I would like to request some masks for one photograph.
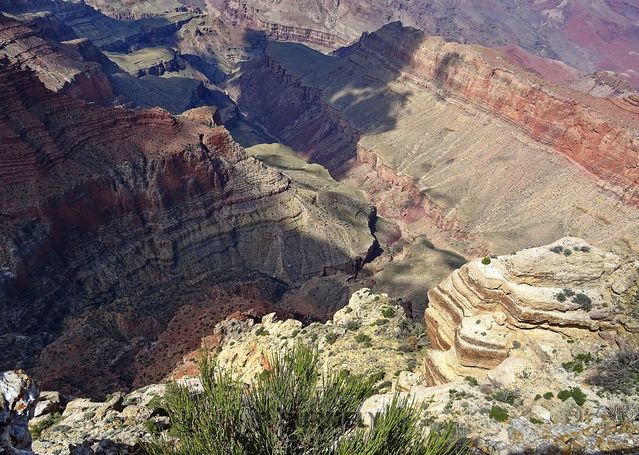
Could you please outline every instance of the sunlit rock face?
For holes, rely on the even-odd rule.
[[[446,382],[468,375],[475,376],[498,366],[509,356],[531,358],[540,363],[548,360],[551,349],[558,357],[576,340],[582,347],[605,340],[614,340],[625,335],[639,334],[639,325],[619,304],[624,294],[638,279],[637,264],[590,246],[584,240],[576,238],[564,238],[550,245],[521,251],[515,254],[472,261],[456,271],[429,292],[429,306],[424,315],[430,341],[433,348],[426,357],[427,380],[431,385]]]
[[[214,127],[214,110],[200,107],[175,118],[161,109],[133,111],[98,107],[50,92],[32,73],[4,63],[0,77],[0,181],[0,246],[1,365],[35,365],[37,376],[69,391],[98,392],[128,385],[153,357],[135,358],[161,334],[181,306],[199,304],[174,323],[187,328],[205,312],[212,324],[233,310],[224,302],[223,295],[242,296],[252,302],[274,301],[285,290],[313,277],[341,270],[349,272],[368,255],[375,241],[370,231],[371,208],[361,197],[341,193],[321,185],[301,187],[287,176],[246,155],[223,127]],[[163,359],[155,377],[172,367],[171,359]],[[220,315],[203,305],[206,301],[221,308]],[[184,348],[199,341],[196,335]]]

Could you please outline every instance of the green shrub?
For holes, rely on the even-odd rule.
[[[389,322],[389,320],[384,318],[380,318],[373,322],[373,325],[380,326],[387,325]]]
[[[520,392],[516,390],[504,388],[501,388],[494,391],[491,395],[494,400],[512,405],[514,405],[519,400],[520,396]]]
[[[546,400],[550,400],[554,398],[554,396],[553,392],[547,392],[543,394],[543,398]]]
[[[559,302],[565,302],[567,300],[566,296],[563,292],[559,292],[555,297]]]
[[[338,336],[336,333],[332,332],[327,334],[326,333],[325,339],[328,344],[332,344],[337,340]]]
[[[504,422],[508,420],[509,416],[507,410],[497,405],[493,405],[489,412],[489,417],[499,422]]]
[[[352,312],[353,311],[352,308],[351,308],[347,306],[348,307],[345,307],[343,311],[344,311],[344,313],[348,314]]]
[[[371,340],[370,336],[363,334],[358,334],[355,338],[355,340],[359,343],[367,343],[367,344],[371,342]]]
[[[579,387],[573,387],[573,388],[565,390],[560,391],[556,397],[565,402],[568,398],[572,397],[577,404],[581,407],[585,402],[587,397]]]
[[[563,251],[563,247],[559,245],[558,245],[551,248],[550,247],[550,251],[551,251],[558,254],[562,252]]]
[[[530,417],[530,422],[536,425],[540,425],[544,423],[544,421],[540,419],[534,417]]]
[[[360,329],[361,327],[361,323],[356,321],[348,321],[346,324],[346,329],[349,331],[355,331]]]
[[[381,314],[382,312],[383,317],[389,319],[395,316],[396,313],[394,309],[390,307],[385,307],[381,309]]]
[[[147,455],[243,455],[266,454],[280,455],[313,454],[321,455],[360,454],[380,455],[389,453],[402,455],[431,454],[444,455],[461,453],[452,426],[446,431],[433,431],[427,438],[419,425],[419,412],[413,404],[395,395],[392,400],[374,420],[370,429],[358,427],[360,420],[358,410],[363,400],[374,392],[374,384],[371,378],[347,374],[318,375],[318,352],[298,344],[291,350],[272,357],[270,374],[258,378],[254,384],[245,385],[235,380],[226,372],[217,370],[210,360],[203,358],[200,365],[201,392],[176,383],[168,384],[165,400],[171,423],[170,437],[154,435],[151,442],[143,445]]]
[[[575,295],[575,293],[572,289],[566,288],[561,291],[568,297],[571,297]]]
[[[256,330],[255,335],[260,336],[265,336],[269,335],[269,332],[262,326]]]
[[[481,262],[483,263],[481,264],[487,265],[491,264],[491,258],[489,257],[484,257]]]
[[[534,401],[538,401],[538,400],[542,399],[542,395],[540,394],[536,394],[535,398],[534,396]]]
[[[562,363],[562,367],[567,371],[571,371],[578,374],[583,372],[586,366],[588,366],[593,360],[593,356],[589,353],[580,353],[575,356],[574,360],[568,362]]]
[[[48,415],[44,418],[35,424],[30,428],[30,432],[33,439],[38,440],[43,431],[55,425],[64,419],[60,413],[54,413]]]
[[[592,308],[592,302],[590,298],[586,294],[580,293],[576,293],[571,300],[573,303],[577,304],[583,309],[586,311],[590,311]]]
[[[478,386],[478,380],[475,378],[471,376],[467,376],[464,378],[467,383],[472,386]]]
[[[573,254],[572,250],[568,249],[564,249],[563,253],[565,256],[569,256]]]

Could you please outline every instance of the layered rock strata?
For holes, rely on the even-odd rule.
[[[472,261],[454,272],[444,281],[429,291],[429,306],[425,313],[425,318],[429,339],[433,348],[426,357],[427,380],[432,385],[447,382],[466,375],[476,376],[499,365],[510,356],[536,358],[539,363],[547,360],[552,348],[555,352],[569,340],[578,340],[583,346],[590,340],[614,339],[627,334],[639,334],[639,324],[616,304],[620,298],[639,278],[637,270],[639,264],[624,261],[619,256],[601,251],[576,238],[565,238],[547,246],[524,250],[515,254]]]
[[[36,72],[40,80],[51,90],[89,101],[100,102],[106,102],[113,98],[113,90],[109,81],[100,64],[89,60],[98,56],[91,54],[91,44],[84,40],[75,40],[61,45],[58,49],[54,49],[48,42],[34,34],[31,29],[18,22],[0,14],[0,56],[8,58],[12,63],[16,63],[25,68],[29,67]],[[65,51],[70,52],[75,51],[79,58],[73,60],[69,55],[65,55]]]
[[[58,376],[49,372],[54,363],[62,374],[59,385],[73,391],[124,385],[132,380],[134,355],[156,338],[180,306],[193,302],[216,301],[220,296],[240,294],[248,298],[276,300],[283,291],[313,277],[341,270],[350,271],[375,248],[369,225],[372,209],[362,198],[322,187],[299,186],[290,178],[247,156],[222,127],[214,127],[213,111],[203,107],[176,118],[159,109],[139,111],[99,108],[49,91],[30,73],[4,63],[0,78],[0,130],[2,138],[0,160],[0,244],[0,281],[2,365],[41,365],[41,379]],[[90,376],[71,379],[74,365],[81,370],[96,362],[107,365],[104,378],[114,375],[100,386]],[[37,359],[37,353],[59,335],[65,337],[65,349]],[[32,343],[17,342],[26,336]]]
[[[246,64],[242,72],[227,84],[240,109],[306,158],[327,166],[336,177],[355,183],[367,192],[381,213],[403,224],[405,233],[426,234],[435,241],[469,254],[511,251],[535,244],[543,244],[571,232],[623,251],[639,247],[632,232],[639,228],[637,181],[637,109],[630,98],[599,99],[552,85],[512,64],[498,51],[446,42],[394,23],[366,36],[352,46],[327,56],[293,44],[271,43],[263,61]],[[257,85],[269,90],[254,90]]]

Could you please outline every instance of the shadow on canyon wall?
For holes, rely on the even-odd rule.
[[[247,113],[248,119],[262,125],[272,134],[309,161],[323,164],[338,181],[357,157],[357,148],[361,135],[382,133],[394,129],[396,125],[396,115],[405,105],[411,93],[388,89],[388,84],[399,77],[403,68],[400,64],[392,68],[380,66],[374,77],[358,68],[365,63],[358,51],[360,43],[327,55],[298,43],[270,42],[265,39],[265,52],[263,58],[242,63],[239,74],[225,84],[234,95],[241,111]],[[414,52],[421,42],[417,39],[407,41],[406,54]],[[351,119],[360,119],[351,122],[344,120],[340,110],[348,111]],[[256,31],[250,31],[246,36],[254,36]],[[397,23],[387,27],[398,27]]]

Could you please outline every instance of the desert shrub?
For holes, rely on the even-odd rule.
[[[572,297],[576,294],[575,293],[572,289],[566,288],[565,288],[561,291],[568,297]]]
[[[351,321],[353,320],[346,322],[346,326],[345,326],[348,331],[355,331],[360,329],[361,327],[361,323],[357,321]]]
[[[585,368],[593,361],[593,356],[589,353],[581,353],[577,354],[573,360],[568,362],[562,363],[562,367],[567,371],[571,371],[578,374],[583,372]]]
[[[264,336],[269,335],[269,332],[262,326],[256,330],[255,335],[260,336]]]
[[[592,300],[585,294],[581,293],[577,293],[572,297],[571,301],[576,304],[577,304],[583,309],[586,311],[590,311],[592,308]]]
[[[54,413],[46,416],[46,417],[39,421],[30,428],[30,432],[33,439],[38,440],[43,431],[55,425],[64,419],[60,413]]]
[[[634,402],[618,402],[610,403],[610,404],[604,407],[606,413],[610,419],[614,420],[617,424],[630,423],[639,420],[639,404]]]
[[[565,401],[571,397],[573,398],[577,405],[582,406],[585,402],[587,397],[579,387],[573,387],[573,388],[561,391],[557,394],[557,398],[561,400],[561,401]]]
[[[370,344],[371,340],[370,336],[363,334],[358,334],[355,338],[355,340],[359,343],[361,343]]]
[[[598,386],[612,393],[620,393],[628,395],[635,395],[639,394],[639,350],[627,350],[617,352],[609,358],[604,360],[599,364],[594,372],[589,375],[588,382],[592,385]]]
[[[243,455],[263,454],[282,455],[312,454],[321,455],[365,453],[370,454],[449,454],[458,453],[452,430],[426,437],[418,425],[420,415],[412,404],[396,396],[374,421],[370,429],[357,428],[360,421],[358,410],[363,400],[374,392],[374,378],[347,374],[318,375],[318,352],[298,344],[291,350],[271,357],[272,369],[248,386],[235,381],[227,372],[217,370],[213,362],[205,358],[200,363],[201,392],[173,382],[168,386],[165,401],[171,424],[170,436],[155,437],[144,446],[146,453],[152,455]]]
[[[499,402],[506,403],[514,406],[519,399],[520,395],[519,391],[511,389],[503,388],[499,388],[492,393],[491,396],[494,400]]]
[[[584,245],[585,246],[581,246],[580,250],[583,252],[589,253],[591,250],[592,249],[588,246]]]
[[[563,247],[561,245],[557,245],[551,248],[550,247],[550,252],[551,251],[558,254],[563,252]]]
[[[332,344],[337,340],[338,336],[336,333],[332,332],[327,334],[326,333],[325,339],[328,344]]]
[[[344,311],[344,313],[348,314],[352,312],[353,311],[351,307],[345,307],[343,311]]]
[[[544,424],[544,421],[540,419],[534,417],[530,417],[530,422],[536,425],[539,425]]]
[[[382,308],[381,312],[384,318],[390,318],[394,317],[396,313],[394,309],[390,307],[385,307],[383,308]]]
[[[569,256],[573,254],[572,250],[568,249],[564,249],[563,253],[565,256]]]
[[[472,386],[478,386],[478,380],[475,378],[471,376],[467,376],[464,378],[467,383]]]
[[[487,265],[491,264],[491,258],[489,257],[484,257],[481,262],[483,263],[481,264]]]
[[[373,325],[380,326],[387,325],[389,322],[389,320],[384,318],[380,318],[373,322]]]
[[[559,302],[565,302],[567,300],[566,296],[563,292],[559,292],[555,297]]]
[[[546,400],[550,400],[554,398],[554,396],[553,392],[546,392],[543,394],[543,398]]]
[[[493,405],[490,410],[488,416],[489,414],[489,417],[499,422],[504,422],[508,420],[509,416],[507,410],[497,405]]]

